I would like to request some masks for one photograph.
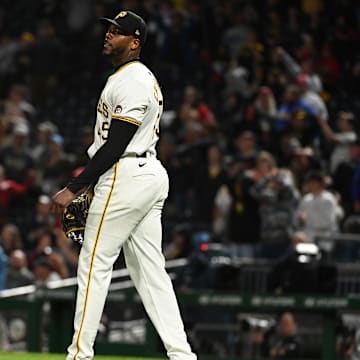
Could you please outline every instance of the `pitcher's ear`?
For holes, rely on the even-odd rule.
[[[139,48],[140,48],[141,44],[141,41],[137,38],[133,38],[132,42],[131,43],[131,47],[130,45],[131,50],[135,50]]]

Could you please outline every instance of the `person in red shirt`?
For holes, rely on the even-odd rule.
[[[31,184],[32,180],[30,177],[22,184],[21,184],[9,179],[6,179],[4,167],[0,164],[0,226],[6,222],[6,218],[11,202],[13,196],[25,194],[28,190]]]
[[[322,78],[324,85],[328,85],[328,87],[334,87],[339,79],[341,70],[339,62],[333,52],[331,44],[327,42],[323,44],[323,45],[318,59],[316,65],[318,72]]]

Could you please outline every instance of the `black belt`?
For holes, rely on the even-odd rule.
[[[139,158],[146,158],[147,156],[147,152],[145,152],[141,154],[136,154],[136,157]]]
[[[146,158],[148,153],[149,152],[145,152],[141,154],[133,153],[128,153],[122,156],[121,158],[129,158],[127,157],[136,158]]]

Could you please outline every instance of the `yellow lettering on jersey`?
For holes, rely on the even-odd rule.
[[[163,108],[163,102],[161,94],[161,90],[159,85],[157,81],[155,79],[154,88],[154,95],[155,99],[158,103],[159,104],[159,108],[156,121],[155,120],[154,130],[154,134],[157,139],[159,138],[160,134],[160,118]]]

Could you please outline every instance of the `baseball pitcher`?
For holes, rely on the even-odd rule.
[[[94,357],[93,347],[111,278],[113,265],[123,248],[128,270],[148,314],[164,343],[169,358],[173,360],[193,360],[197,357],[191,350],[187,340],[172,284],[165,270],[165,265],[161,244],[162,239],[161,218],[163,205],[168,193],[169,182],[166,171],[156,157],[155,147],[159,134],[159,123],[163,108],[163,97],[156,79],[152,73],[139,59],[141,48],[146,39],[146,25],[143,19],[131,11],[121,11],[114,19],[102,18],[102,22],[108,26],[102,51],[110,60],[115,69],[114,73],[109,77],[98,101],[93,143],[88,150],[90,160],[84,171],[53,197],[52,210],[62,214],[77,195],[90,185],[94,184],[94,193],[88,210],[81,212],[87,215],[83,240],[81,236],[81,226],[74,233],[74,239],[81,239],[82,245],[79,257],[78,272],[78,286],[72,343],[68,348],[67,360],[88,360]],[[82,204],[84,210],[84,202],[77,198],[76,202]],[[64,218],[73,219],[72,213]]]

